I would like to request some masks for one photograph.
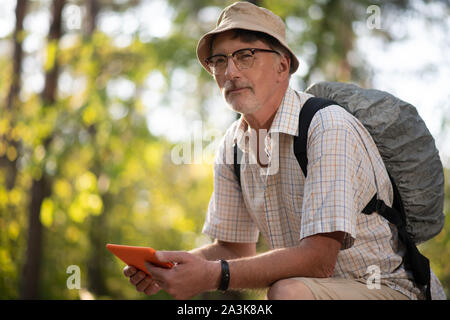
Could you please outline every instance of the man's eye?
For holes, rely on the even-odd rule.
[[[225,63],[226,61],[227,60],[223,57],[216,57],[211,61],[216,65],[220,65]]]

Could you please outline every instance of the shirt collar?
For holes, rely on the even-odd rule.
[[[289,86],[279,107],[273,121],[270,129],[268,134],[276,132],[287,134],[294,136],[298,135],[299,116],[301,109],[306,100],[313,95],[302,92],[298,92],[294,90]]]
[[[303,105],[312,95],[302,92],[298,92],[289,87],[288,87],[281,103],[277,111],[269,131],[269,135],[275,132],[288,134],[294,136],[298,136],[298,124],[300,112]],[[245,137],[249,126],[241,115],[233,139],[234,143],[237,143],[238,147],[245,152],[248,152],[248,148],[246,148]]]

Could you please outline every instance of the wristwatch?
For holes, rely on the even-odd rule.
[[[230,277],[230,274],[228,262],[225,260],[220,260],[221,264],[221,279],[220,284],[218,289],[222,291],[226,291],[228,289]]]

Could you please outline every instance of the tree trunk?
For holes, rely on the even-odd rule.
[[[43,227],[40,220],[40,213],[43,200],[50,195],[52,182],[50,177],[45,172],[45,163],[41,167],[42,173],[40,179],[33,179],[31,190],[31,201],[29,209],[29,220],[27,246],[26,260],[23,272],[21,295],[21,299],[37,299],[40,295],[39,289],[41,260],[42,260]],[[45,73],[45,85],[41,96],[44,109],[50,106],[56,101],[56,92],[59,68],[56,57],[54,62],[50,69]],[[52,2],[52,21],[49,33],[48,40],[50,44],[57,45],[62,33],[62,10],[66,0],[56,0]],[[44,142],[44,148],[47,150],[52,140],[51,134]]]
[[[87,13],[86,17],[85,26],[86,24],[85,33],[87,36],[91,36],[95,30],[96,28],[97,16],[100,9],[100,8],[98,0],[86,0]]]
[[[42,225],[40,221],[40,212],[42,200],[50,194],[46,179],[42,178],[39,180],[34,180],[31,191],[31,202],[29,210],[29,223],[27,247],[27,252],[26,263],[23,272],[23,279],[21,297],[23,299],[35,299],[39,297],[39,289],[40,271],[42,251]]]
[[[18,107],[18,97],[20,90],[21,72],[23,57],[22,39],[21,36],[23,32],[23,23],[28,4],[28,0],[17,0],[15,13],[16,21],[15,29],[13,35],[14,44],[13,59],[12,81],[9,90],[5,106],[6,112],[14,116],[14,117],[10,118],[10,131],[15,125],[15,119],[15,115],[19,114]],[[13,147],[16,151],[16,156],[10,160],[6,154],[0,157],[0,167],[5,167],[6,179],[6,186],[9,191],[14,187],[17,173],[17,168],[16,164],[20,147],[20,143],[13,139],[9,139],[8,134],[3,137],[0,137],[0,141],[2,139],[6,142],[8,146]]]
[[[23,55],[23,51],[22,44],[23,40],[21,37],[23,30],[23,23],[27,8],[28,0],[17,0],[16,10],[15,11],[16,21],[15,30],[13,36],[14,42],[13,65],[13,77],[9,92],[7,98],[6,108],[10,110],[14,107],[18,94],[20,90],[20,79],[22,64]]]

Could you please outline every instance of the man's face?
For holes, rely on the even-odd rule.
[[[252,67],[248,69],[239,70],[234,63],[232,57],[228,58],[228,64],[224,74],[215,75],[215,79],[226,101],[234,111],[244,114],[254,114],[270,101],[276,86],[277,79],[276,64],[277,54],[264,52],[256,52],[254,56],[254,62]],[[234,31],[230,31],[219,34],[214,40],[212,50],[212,55],[221,54],[229,54],[241,49],[250,48],[271,49],[268,45],[259,40],[251,43],[244,42],[238,38],[233,39]]]

